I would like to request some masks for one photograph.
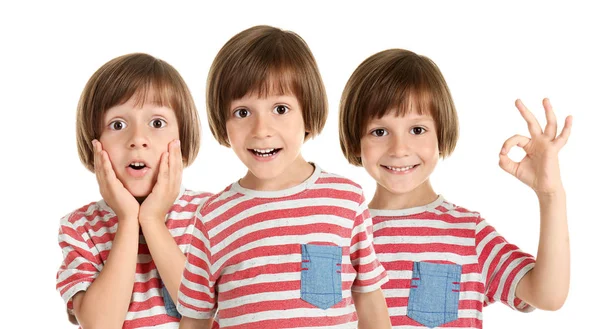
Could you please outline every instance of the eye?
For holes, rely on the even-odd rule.
[[[284,105],[277,105],[273,110],[274,113],[282,115],[287,113],[290,110],[289,107],[288,107]]]
[[[119,131],[117,130],[121,130],[127,127],[127,125],[124,121],[118,120],[114,120],[116,121],[112,121],[109,125],[109,129]]]
[[[233,112],[233,115],[238,118],[244,118],[250,115],[250,113],[247,109],[241,108],[243,109],[238,109]]]
[[[411,134],[418,135],[420,135],[426,132],[426,129],[423,127],[415,127],[411,128]]]
[[[164,119],[154,119],[150,122],[150,126],[158,129],[166,127],[167,123]]]
[[[370,132],[371,135],[378,137],[382,137],[388,135],[388,131],[382,128],[377,128]]]

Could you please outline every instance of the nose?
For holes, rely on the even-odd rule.
[[[389,150],[389,152],[390,156],[395,157],[402,157],[410,154],[410,144],[408,143],[408,139],[403,136],[396,136],[391,143]]]
[[[270,115],[256,114],[254,120],[252,129],[252,133],[255,138],[267,138],[273,136],[273,124]]]
[[[133,149],[138,148],[148,148],[149,144],[149,140],[144,127],[134,127],[129,131],[131,131],[131,135],[129,141],[128,140],[129,146],[129,148]]]

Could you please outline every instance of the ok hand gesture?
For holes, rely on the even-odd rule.
[[[539,195],[552,194],[562,189],[558,158],[558,152],[566,143],[570,134],[572,125],[572,116],[567,117],[561,133],[557,136],[557,125],[556,118],[549,100],[547,98],[543,100],[547,123],[544,131],[535,117],[520,100],[516,101],[515,105],[527,123],[531,137],[515,135],[505,141],[501,151],[499,164],[501,168],[532,188]],[[508,156],[510,149],[516,145],[524,149],[526,156],[519,162],[512,161]]]

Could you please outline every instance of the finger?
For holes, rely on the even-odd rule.
[[[117,179],[116,175],[113,169],[112,164],[109,157],[107,152],[103,150],[101,151],[102,165],[102,171],[107,180],[112,183],[113,181]]]
[[[557,124],[556,117],[551,104],[548,98],[543,99],[543,104],[545,111],[546,116],[547,124],[544,130],[544,134],[547,136],[552,138],[552,139],[556,138],[557,130]]]
[[[523,148],[527,147],[525,146],[532,140],[529,138],[518,134],[511,137],[505,141],[503,145],[501,150],[500,155],[508,155],[509,151],[516,145],[522,148]]]
[[[102,164],[102,160],[101,153],[102,147],[100,142],[94,139],[92,142],[93,147],[94,167],[94,171],[99,184],[103,179]]]
[[[499,165],[503,170],[510,174],[514,176],[516,176],[517,170],[519,164],[513,161],[509,158],[507,154],[500,154]]]
[[[157,182],[157,183],[164,180],[168,182],[169,176],[169,156],[170,152],[167,151],[162,154],[161,153],[161,157],[159,167],[159,178]]]
[[[556,145],[560,148],[562,148],[567,142],[571,132],[573,117],[569,115],[565,120],[565,124],[560,134],[555,140],[555,145]]]
[[[179,140],[175,140],[177,141],[172,142],[169,163],[171,177],[177,182],[181,180],[181,173],[183,169],[182,155],[181,148],[181,144]]]
[[[541,126],[535,117],[527,108],[520,99],[517,99],[515,103],[515,104],[522,116],[525,120],[527,122],[528,128],[529,131],[532,137],[541,134],[542,132]]]

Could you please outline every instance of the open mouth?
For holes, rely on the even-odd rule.
[[[419,165],[414,165],[399,167],[395,167],[383,165],[380,165],[383,167],[391,171],[396,172],[405,172],[410,170],[418,166]]]
[[[145,163],[141,162],[132,162],[128,167],[133,169],[134,170],[142,170],[147,167]]]
[[[271,148],[267,149],[247,149],[251,152],[256,156],[261,157],[270,157],[275,155],[283,148]]]

